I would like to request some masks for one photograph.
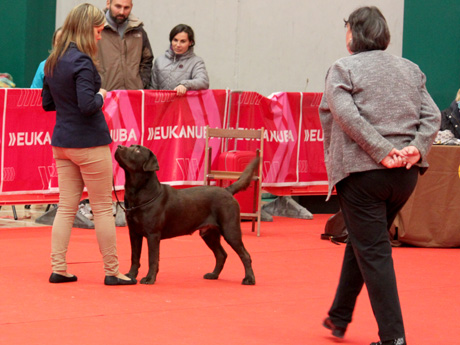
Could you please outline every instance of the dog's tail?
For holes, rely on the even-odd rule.
[[[257,157],[251,161],[246,167],[245,169],[240,176],[238,180],[226,188],[226,190],[230,192],[233,195],[237,193],[242,190],[244,190],[248,188],[251,182],[255,172],[259,165],[260,157]]]

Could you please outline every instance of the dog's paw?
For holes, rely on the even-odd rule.
[[[218,275],[214,273],[208,273],[204,275],[203,278],[205,279],[214,280],[218,279]]]
[[[145,277],[140,280],[140,284],[142,284],[151,285],[155,283],[155,278],[152,277],[148,278],[150,277]]]
[[[243,285],[255,285],[255,278],[253,277],[245,277],[242,282]]]
[[[136,273],[129,272],[125,274],[127,277],[134,279],[136,279],[138,274]]]

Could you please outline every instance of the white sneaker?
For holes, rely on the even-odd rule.
[[[24,212],[24,217],[22,218],[26,219],[30,219],[32,218],[31,211],[30,209],[25,209]]]
[[[90,205],[89,203],[84,203],[86,204],[81,204],[80,203],[78,212],[88,219],[91,220],[93,220],[93,216]]]

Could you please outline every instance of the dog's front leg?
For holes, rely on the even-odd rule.
[[[141,279],[140,284],[155,284],[156,278],[159,268],[159,251],[161,235],[160,233],[155,233],[147,235],[148,253],[149,251],[149,270],[147,276]]]
[[[131,266],[129,271],[126,275],[131,278],[135,278],[137,277],[140,266],[140,260],[142,248],[143,237],[142,235],[130,230],[129,232],[131,248]]]

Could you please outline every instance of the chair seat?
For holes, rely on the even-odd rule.
[[[213,170],[208,174],[206,175],[208,179],[229,180],[238,180],[242,172],[236,171],[219,171]],[[252,179],[254,181],[258,180],[259,178],[258,176],[254,175]]]
[[[256,218],[258,217],[258,213],[240,213],[241,218]]]

